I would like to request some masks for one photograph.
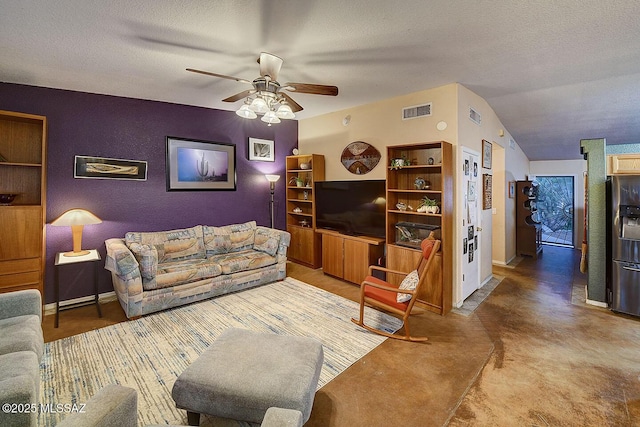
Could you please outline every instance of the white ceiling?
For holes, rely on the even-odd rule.
[[[486,99],[530,160],[579,159],[579,139],[605,137],[609,144],[640,142],[640,0],[561,0],[523,1],[503,0],[229,0],[225,1],[89,0],[0,0],[0,81],[146,99],[233,110],[240,106],[219,101],[246,88],[245,84],[186,72],[187,66],[251,80],[259,75],[256,59],[262,50],[285,58],[279,80],[336,85],[341,91],[337,98],[296,93],[292,97],[306,109],[297,115],[301,119],[456,82],[460,83]]]

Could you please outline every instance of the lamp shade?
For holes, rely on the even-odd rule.
[[[282,103],[276,112],[277,117],[278,117],[282,119],[294,119],[295,115],[292,111],[291,107],[289,105],[283,104]]]
[[[268,123],[270,125],[273,123],[279,123],[282,121],[275,115],[277,114],[273,111],[267,111],[261,119],[261,121]]]
[[[245,104],[243,104],[239,110],[235,113],[239,116],[248,119],[253,119],[257,118],[257,114],[252,110],[250,109],[249,105]]]
[[[102,223],[101,219],[90,212],[82,209],[72,209],[65,212],[58,218],[51,223],[52,226],[70,226],[72,231],[73,245],[73,251],[64,253],[65,256],[80,256],[88,254],[90,252],[81,250],[82,233],[84,225],[95,224]]]
[[[265,176],[268,181],[271,182],[276,182],[279,180],[280,176],[281,175],[266,174]]]
[[[62,226],[85,225],[102,223],[101,219],[96,216],[90,212],[86,210],[82,209],[70,209],[62,214],[62,215],[51,223],[52,226]]]

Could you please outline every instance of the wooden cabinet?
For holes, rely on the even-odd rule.
[[[17,195],[10,205],[0,205],[0,293],[25,289],[38,289],[43,295],[44,243],[44,226],[46,207],[46,117],[5,111],[0,111],[0,193],[8,193]]]
[[[321,257],[321,239],[315,232],[316,226],[316,213],[314,186],[316,181],[324,180],[325,173],[324,156],[315,154],[287,156],[286,161],[287,198],[286,205],[286,217],[287,229],[291,234],[291,243],[288,253],[288,259],[315,268],[320,267]]]
[[[607,175],[626,174],[640,174],[640,154],[619,154],[617,155],[611,155],[607,156]]]
[[[519,255],[531,256],[537,259],[538,255],[542,250],[542,227],[539,221],[537,205],[538,201],[538,185],[531,181],[516,181],[516,248]]]
[[[332,230],[318,229],[318,233],[322,236],[322,267],[325,274],[331,275],[353,283],[360,284],[368,274],[368,266],[378,264],[378,260],[383,256],[384,248],[384,239],[369,237],[344,235]]]
[[[453,168],[452,145],[444,141],[393,146],[387,147],[387,157],[390,164],[387,169],[387,212],[386,216],[387,268],[407,272],[416,269],[420,255],[418,235],[413,243],[400,238],[396,227],[400,222],[431,226],[437,238],[442,241],[441,249],[429,273],[432,277],[429,287],[423,287],[417,302],[429,310],[444,315],[452,309],[453,241],[454,190],[453,185]],[[439,208],[438,213],[417,212],[424,197],[435,200]],[[390,281],[399,281],[400,279],[389,277]]]

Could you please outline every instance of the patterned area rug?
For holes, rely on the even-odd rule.
[[[323,386],[352,364],[383,342],[385,338],[365,331],[350,321],[358,312],[359,304],[291,278],[282,281],[162,312],[48,343],[41,366],[41,401],[45,404],[84,403],[103,386],[116,383],[132,387],[138,391],[138,421],[140,425],[155,424],[187,424],[186,412],[176,409],[171,394],[172,387],[178,375],[190,364],[226,329],[232,327],[243,328],[261,332],[313,337],[322,342],[325,357],[318,388]],[[367,307],[365,321],[393,333],[401,327],[400,320]],[[39,426],[54,426],[65,414],[43,414],[39,417]]]

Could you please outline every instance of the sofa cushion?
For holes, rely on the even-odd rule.
[[[159,261],[158,256],[158,252],[155,246],[147,244],[142,244],[134,242],[130,244],[130,249],[138,262],[141,276],[145,279],[150,280],[156,276],[157,272],[157,266]]]
[[[255,231],[257,226],[255,220],[240,224],[234,224],[220,227],[210,226],[203,226],[204,243],[207,257],[237,251],[253,248]]]
[[[205,258],[205,253],[203,235],[203,229],[200,225],[191,228],[157,232],[128,232],[125,236],[125,242],[130,249],[134,243],[145,245],[151,245],[155,247],[157,251],[158,263],[168,262],[191,259]]]
[[[209,259],[184,260],[158,264],[157,272],[154,278],[150,279],[143,278],[143,290],[150,290],[171,287],[196,281],[219,276],[222,272],[221,266],[217,263]]]
[[[222,274],[230,274],[238,272],[251,270],[271,265],[276,264],[276,258],[265,253],[251,249],[233,253],[218,255],[208,258],[213,262],[219,264],[222,270]]]
[[[203,226],[203,236],[206,255],[208,257],[215,255],[224,254],[232,251],[231,235],[231,231],[223,227],[207,226]]]
[[[21,315],[0,320],[0,355],[21,351],[32,351],[37,357],[39,361],[43,355],[44,343],[40,319],[38,315]]]
[[[253,249],[266,253],[272,256],[275,256],[278,250],[280,242],[281,231],[269,228],[263,227],[257,227],[255,233],[255,239]]]

